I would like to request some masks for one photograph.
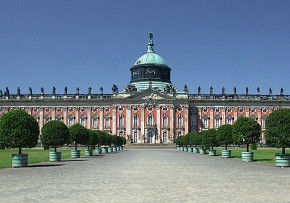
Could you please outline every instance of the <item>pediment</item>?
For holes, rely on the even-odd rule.
[[[156,91],[152,89],[148,89],[140,92],[138,92],[126,98],[128,99],[132,99],[147,100],[160,100],[169,99],[173,99],[173,97],[163,93]]]

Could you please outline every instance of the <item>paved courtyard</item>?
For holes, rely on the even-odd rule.
[[[145,148],[141,149],[127,149],[117,153],[74,160],[68,160],[58,163],[43,163],[20,169],[0,169],[0,202],[290,202],[290,168],[277,168],[270,164],[258,163],[246,163],[233,159],[224,159],[220,157],[212,157],[205,155],[199,155],[187,152],[182,152],[171,149]]]

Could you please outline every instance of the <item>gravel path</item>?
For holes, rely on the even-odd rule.
[[[167,149],[144,148],[140,149],[129,149],[116,153],[73,160],[68,160],[58,163],[44,163],[21,169],[0,169],[0,202],[107,202],[290,202],[290,168],[278,168],[271,164],[258,163],[254,162],[248,163],[233,159],[224,159],[220,157],[213,157],[178,151],[174,149]]]

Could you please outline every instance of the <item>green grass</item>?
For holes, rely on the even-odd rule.
[[[249,151],[254,152],[254,161],[261,162],[271,163],[275,163],[275,153],[281,153],[281,149],[274,149],[266,148],[263,148],[255,150],[251,150]],[[245,152],[247,150],[244,148],[233,148],[232,151],[232,157],[234,158],[241,159],[241,152]],[[223,149],[217,149],[217,155],[221,156],[221,150]]]
[[[49,151],[53,151],[53,149],[48,150],[40,149],[23,149],[22,153],[24,154],[28,154],[28,160],[29,164],[36,163],[44,162],[48,162],[49,160]],[[0,169],[3,168],[8,168],[12,167],[12,154],[16,154],[18,153],[18,149],[8,149],[4,150],[0,149]],[[62,152],[62,159],[67,159],[71,157],[70,153],[71,149],[69,148],[65,148],[60,149],[57,149],[58,152]],[[84,149],[82,148],[80,148],[81,152],[81,156],[84,156]]]

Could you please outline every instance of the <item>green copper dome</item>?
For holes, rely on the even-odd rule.
[[[147,53],[138,58],[134,65],[151,64],[162,65],[166,65],[166,63],[164,59],[160,56],[159,55],[154,53],[154,46],[153,39],[153,35],[154,34],[150,33],[149,34],[148,46]]]
[[[160,56],[158,54],[152,53],[147,53],[143,55],[137,59],[134,65],[147,64],[153,64],[162,65],[166,65],[166,63],[164,59]]]

